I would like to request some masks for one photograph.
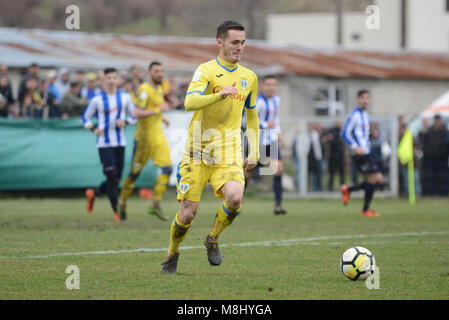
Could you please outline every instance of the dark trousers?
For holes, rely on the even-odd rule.
[[[334,182],[334,175],[338,173],[340,180],[340,185],[344,184],[345,179],[344,178],[344,166],[343,159],[334,159],[330,158],[328,163],[329,169],[329,173],[328,190],[331,191],[333,190]]]
[[[100,184],[100,186],[96,189],[96,193],[100,194],[107,193],[111,204],[112,209],[117,213],[118,191],[118,185],[120,181],[123,169],[124,162],[125,148],[123,147],[106,147],[104,148],[99,148],[100,162],[101,160],[104,175],[106,176],[106,180]]]
[[[427,159],[425,163],[426,173],[426,183],[429,195],[448,196],[449,192],[449,174],[448,161],[447,159],[443,160]]]

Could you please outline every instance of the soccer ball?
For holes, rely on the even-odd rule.
[[[363,247],[357,246],[346,250],[341,257],[340,262],[340,266],[343,273],[346,277],[352,280],[366,280],[370,275],[374,273],[375,263],[375,259],[373,254],[367,249]]]

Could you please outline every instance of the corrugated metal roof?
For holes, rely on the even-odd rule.
[[[120,35],[34,29],[0,28],[0,60],[12,67],[26,67],[32,62],[36,62],[43,66],[54,67],[89,68],[98,68],[113,65],[119,68],[127,68],[134,64],[146,65],[153,60],[158,60],[164,63],[166,69],[191,72],[200,64],[216,56],[217,50],[215,39],[207,38],[190,38]],[[340,78],[393,78],[449,80],[449,54],[433,53],[398,51],[384,51],[352,50],[336,48],[326,48],[299,46],[289,46],[260,41],[248,40],[242,64],[260,73],[274,72],[293,73],[298,75]]]

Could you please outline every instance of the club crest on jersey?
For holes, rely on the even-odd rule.
[[[179,189],[182,194],[184,194],[189,188],[189,184],[184,183],[180,183],[179,185]]]
[[[240,79],[242,89],[245,90],[248,88],[248,80]]]

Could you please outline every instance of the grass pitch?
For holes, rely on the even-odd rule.
[[[127,222],[115,224],[106,198],[97,199],[93,215],[86,213],[84,199],[46,199],[14,198],[0,200],[0,299],[449,299],[449,204],[447,199],[420,199],[413,208],[404,200],[373,200],[373,208],[382,213],[382,218],[360,217],[361,200],[352,200],[346,208],[338,200],[285,200],[284,205],[288,212],[287,216],[273,216],[273,199],[246,196],[241,215],[219,238],[224,262],[218,267],[209,266],[203,241],[211,226],[220,201],[212,197],[208,191],[201,203],[199,211],[181,252],[177,275],[161,274],[160,269],[168,244],[170,222],[163,222],[145,212],[149,203],[136,197],[129,200]],[[339,259],[345,249],[356,245],[366,247],[374,253],[380,272],[380,289],[368,290],[363,281],[350,281],[340,272]],[[80,290],[66,289],[66,267],[74,264],[80,269]],[[172,219],[178,207],[173,194],[167,194],[162,207]]]

